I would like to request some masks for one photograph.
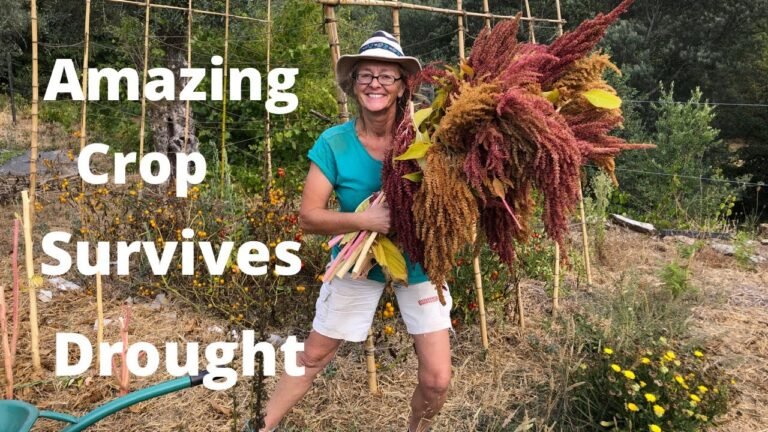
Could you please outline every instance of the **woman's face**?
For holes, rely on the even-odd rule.
[[[387,76],[398,79],[390,85],[382,85],[379,79],[374,78],[370,83],[365,84],[355,81],[354,88],[354,93],[361,108],[366,111],[373,112],[379,112],[394,109],[397,98],[402,96],[404,92],[403,76],[400,69],[396,64],[384,62],[367,61],[359,62],[356,72],[356,77],[365,77],[376,76],[386,80],[383,76]]]

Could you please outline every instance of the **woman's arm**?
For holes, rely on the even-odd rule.
[[[332,235],[364,230],[386,233],[389,231],[390,224],[389,209],[385,206],[372,206],[368,209],[359,213],[340,212],[327,209],[327,203],[333,191],[333,186],[318,167],[312,162],[305,182],[300,210],[300,226],[306,233]]]

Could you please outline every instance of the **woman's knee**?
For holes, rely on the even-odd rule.
[[[451,367],[440,368],[423,372],[419,374],[419,385],[429,392],[439,394],[443,394],[447,392],[449,388],[451,379]]]

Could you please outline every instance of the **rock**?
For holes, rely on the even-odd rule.
[[[213,326],[209,326],[206,330],[210,333],[218,333],[223,334],[224,332],[224,330],[220,327],[215,325]]]
[[[750,257],[750,261],[755,264],[760,264],[765,263],[768,259],[762,256],[756,255],[757,256],[752,256]]]
[[[768,223],[763,223],[759,225],[758,230],[759,234],[762,236],[768,236]]]
[[[285,339],[278,335],[274,334],[270,334],[266,341],[274,346],[282,346],[285,341]]]
[[[77,174],[77,157],[74,161],[70,161],[66,151],[62,150],[40,152],[38,155],[37,166],[37,172],[40,178],[50,177],[57,174],[62,177],[72,176]],[[30,153],[29,151],[23,155],[18,156],[9,160],[0,167],[0,176],[6,175],[17,176],[29,176],[29,165]],[[55,167],[56,172],[51,172],[50,167]]]
[[[768,238],[764,238],[766,239],[761,239],[760,241],[762,245],[768,245]]]
[[[49,290],[39,290],[38,293],[38,297],[37,295],[39,301],[46,303],[51,301],[53,296],[53,292]]]
[[[656,231],[655,228],[652,224],[636,221],[626,217],[616,214],[612,214],[611,216],[616,223],[623,226],[635,231],[648,234],[652,234]]]
[[[719,243],[712,243],[711,246],[714,250],[727,256],[731,256],[734,255],[734,248],[732,245],[728,245]]]
[[[49,278],[48,281],[51,284],[57,289],[61,291],[77,291],[82,289],[80,286],[70,281],[64,279],[60,277],[53,278]]]
[[[169,303],[164,293],[159,293],[155,298],[152,303],[151,302],[150,308],[155,309],[159,309]]]

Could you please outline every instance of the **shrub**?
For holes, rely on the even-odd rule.
[[[668,343],[664,337],[655,342],[649,343],[647,349],[633,350],[615,350],[607,346],[598,353],[592,353],[581,365],[576,379],[585,383],[577,393],[584,410],[603,427],[610,430],[659,432],[666,431],[698,431],[712,423],[715,417],[727,411],[729,389],[719,369],[711,363],[700,349],[684,350],[678,344]]]

